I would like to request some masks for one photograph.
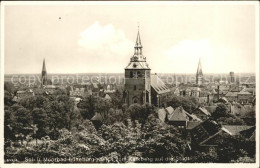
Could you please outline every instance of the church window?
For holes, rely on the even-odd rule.
[[[137,88],[135,84],[134,86],[134,90],[138,89]]]

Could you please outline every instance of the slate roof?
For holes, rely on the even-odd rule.
[[[152,75],[151,76],[151,87],[159,94],[167,93],[171,91],[170,90],[159,77],[155,74],[154,74]]]

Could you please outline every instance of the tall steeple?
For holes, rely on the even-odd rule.
[[[133,57],[131,58],[131,62],[146,62],[146,58],[142,55],[142,48],[144,47],[142,47],[140,35],[139,30],[139,25],[138,27],[138,31],[136,41],[135,48],[134,46],[135,50]]]
[[[47,85],[47,73],[45,63],[45,59],[44,57],[43,63],[42,72],[41,81],[41,85]]]
[[[199,57],[199,61],[196,75],[196,84],[199,85],[203,84],[203,75],[201,63],[200,59]]]
[[[134,103],[144,104],[145,103],[151,103],[151,76],[150,72],[151,70],[148,65],[145,58],[142,53],[142,47],[139,29],[139,25],[138,28],[137,36],[134,48],[134,53],[132,57],[131,56],[130,61],[129,63],[125,69],[125,83],[124,98],[124,102],[130,105]]]

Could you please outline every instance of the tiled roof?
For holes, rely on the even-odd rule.
[[[171,121],[187,121],[187,118],[185,117],[187,117],[185,113],[186,111],[180,106],[181,107],[176,108],[173,113],[173,114],[169,116],[168,120]]]
[[[245,88],[240,92],[248,92],[254,94],[255,92],[255,88]]]
[[[171,91],[170,90],[164,83],[157,75],[151,75],[151,87],[159,94],[167,93]]]
[[[166,113],[167,111],[168,115],[170,115],[174,112],[174,108],[173,108],[170,106],[166,108]]]
[[[212,114],[214,111],[215,113],[215,111],[217,107],[218,106],[212,105],[214,106],[204,106],[206,110],[207,109],[208,112]]]
[[[246,91],[242,91],[237,94],[239,95],[251,95],[253,94]]]
[[[191,118],[193,119],[191,120],[200,121],[202,120],[199,118],[194,114],[190,114],[187,112],[184,113]]]
[[[98,87],[97,83],[93,83],[93,87],[95,88],[99,88]]]
[[[107,93],[104,98],[110,100],[111,100],[111,98]]]
[[[205,107],[199,107],[198,109],[206,115],[209,116],[211,115],[207,110]]]
[[[158,117],[163,123],[165,121],[166,113],[165,109],[161,108],[163,109],[159,109],[158,112]]]
[[[188,120],[186,129],[192,129],[197,126],[202,122],[200,121],[189,121]]]
[[[239,135],[241,131],[247,130],[253,127],[254,126],[239,125],[223,125],[223,127],[229,131],[232,135]]]
[[[102,117],[100,113],[96,113],[91,119],[93,121],[102,121]]]
[[[232,97],[236,97],[238,94],[238,92],[229,92],[224,96]]]

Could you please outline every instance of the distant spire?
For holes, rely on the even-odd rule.
[[[202,70],[202,68],[200,59],[199,57],[199,61],[197,71],[197,75],[203,75]]]
[[[42,87],[43,85],[47,85],[47,73],[45,63],[45,59],[44,57],[42,70],[41,83]]]
[[[201,63],[200,59],[199,57],[199,61],[196,75],[196,84],[200,85],[203,84],[203,75]]]
[[[44,57],[43,63],[42,72],[46,72],[45,59]]]

